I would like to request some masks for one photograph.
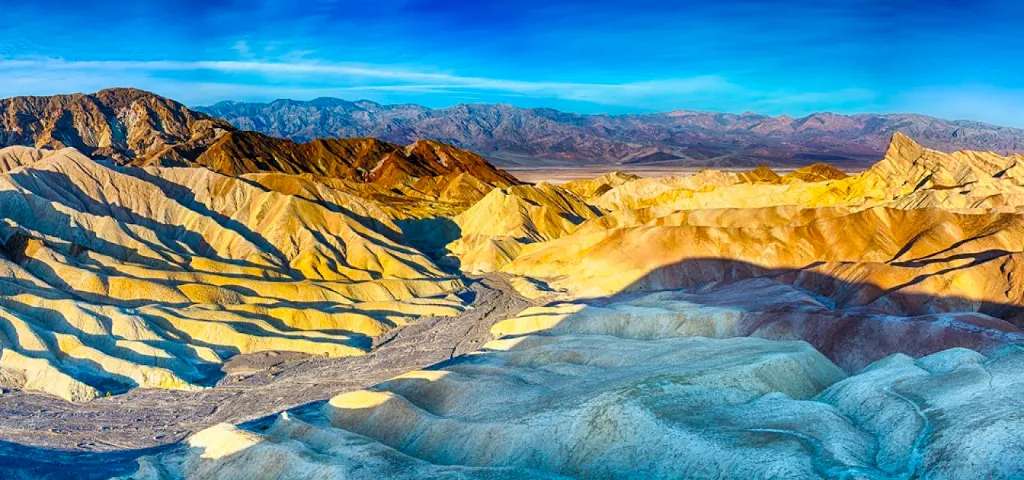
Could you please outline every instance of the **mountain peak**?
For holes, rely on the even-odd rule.
[[[897,130],[891,137],[886,153],[883,158],[895,161],[905,162],[912,161],[921,156],[924,147],[907,135]]]
[[[165,98],[157,94],[146,90],[133,87],[111,87],[109,88],[102,89],[91,95],[100,96],[121,96],[134,97],[147,96]]]
[[[5,145],[22,145],[53,149],[72,147],[94,158],[110,158],[122,163],[147,164],[169,158],[179,159],[208,145],[221,134],[235,128],[226,122],[189,109],[182,104],[147,91],[133,88],[109,88],[90,94],[59,95],[50,97],[16,97],[0,100],[0,137]]]
[[[1019,171],[1020,156],[1001,156],[995,153],[982,151],[960,151],[949,153],[927,148],[905,134],[896,131],[892,136],[889,146],[884,157],[868,170],[865,174],[876,182],[891,187],[890,194],[901,194],[927,188],[978,188],[982,185],[989,185],[1001,179],[1024,177],[1024,173]]]

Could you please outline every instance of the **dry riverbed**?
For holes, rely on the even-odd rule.
[[[374,349],[364,357],[326,358],[283,352],[267,352],[236,357],[224,365],[224,376],[215,387],[196,392],[147,389],[137,389],[125,394],[76,404],[47,395],[13,391],[0,396],[0,478],[100,478],[130,472],[137,456],[172,447],[188,435],[220,422],[242,423],[311,402],[322,401],[342,392],[364,388],[410,370],[421,368],[475,350],[490,339],[489,326],[535,303],[517,294],[501,275],[489,275],[475,279],[464,294],[471,298],[472,308],[457,317],[428,317],[374,339]]]

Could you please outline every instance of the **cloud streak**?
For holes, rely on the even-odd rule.
[[[40,59],[0,59],[0,71],[6,74],[39,72],[43,78],[52,73],[77,74],[93,78],[107,74],[114,80],[122,74],[153,76],[170,74],[203,72],[228,75],[250,75],[280,83],[286,83],[297,88],[314,84],[321,89],[380,91],[423,91],[472,90],[557,98],[597,103],[626,105],[657,97],[735,92],[740,89],[719,76],[705,75],[676,79],[619,83],[593,83],[517,80],[421,71],[389,66],[306,62],[280,62],[217,60],[180,61],[168,60],[126,61],[122,60],[76,61],[44,58]]]
[[[575,111],[617,113],[677,110],[756,111],[763,113],[800,115],[822,110],[848,111],[850,106],[873,100],[877,96],[871,90],[856,88],[811,92],[761,91],[736,84],[721,76],[711,74],[686,77],[615,83],[529,80],[460,75],[447,72],[412,69],[404,66],[310,61],[207,60],[68,60],[57,58],[0,58],[0,97],[92,91],[115,86],[128,86],[146,89],[192,105],[210,104],[223,100],[264,101],[280,98],[301,100],[329,96],[351,99],[368,99],[386,103],[422,103],[431,106],[447,106],[457,103],[505,101],[523,106],[545,106]]]

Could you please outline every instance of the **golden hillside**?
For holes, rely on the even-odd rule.
[[[48,392],[73,400],[86,400],[100,393],[135,387],[193,388],[207,381],[209,370],[233,354],[279,350],[334,356],[362,354],[368,346],[368,338],[425,314],[453,314],[463,309],[459,300],[447,295],[462,287],[462,281],[445,273],[419,251],[389,239],[400,231],[391,218],[371,202],[319,184],[321,195],[314,200],[265,188],[254,182],[201,169],[116,167],[95,162],[70,149],[53,154],[40,153],[38,161],[12,169],[0,177],[4,282],[0,305],[0,363],[7,385]]]
[[[517,185],[463,171],[411,171],[377,182],[334,171],[246,168],[227,175],[204,168],[126,167],[87,158],[74,150],[0,149],[0,241],[0,382],[8,389],[44,392],[91,407],[96,396],[150,386],[185,394],[248,388],[215,382],[235,358],[260,352],[372,359],[363,364],[290,364],[317,372],[301,382],[326,382],[374,368],[391,373],[302,399],[324,400],[244,423],[281,410],[272,406],[191,423],[181,446],[141,458],[128,478],[677,478],[756,477],[767,471],[785,478],[997,477],[1024,469],[1012,451],[1023,425],[1017,412],[1024,358],[1013,346],[1024,342],[1023,157],[979,152],[938,153],[896,134],[883,160],[853,176],[819,164],[780,176],[767,168],[654,178],[617,174],[563,184]],[[257,386],[272,398],[298,386],[271,378]],[[223,404],[227,410],[257,404],[239,396]],[[441,352],[415,356],[437,345]]]

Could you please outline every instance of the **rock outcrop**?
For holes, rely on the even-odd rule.
[[[0,146],[19,145],[50,149],[74,148],[92,157],[109,157],[121,163],[145,164],[156,162],[176,163],[191,158],[226,132],[235,130],[229,123],[192,110],[177,102],[137,89],[117,88],[105,90],[92,94],[75,94],[44,97],[15,97],[0,100]]]

